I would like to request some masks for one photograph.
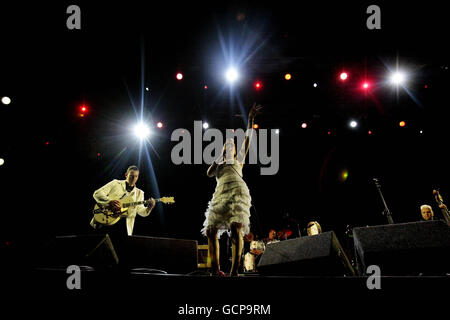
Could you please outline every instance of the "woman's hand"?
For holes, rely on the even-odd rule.
[[[261,105],[256,105],[256,103],[254,103],[252,108],[251,109],[249,113],[249,120],[253,120],[256,116],[257,115],[262,112],[259,111],[263,108],[262,107]]]

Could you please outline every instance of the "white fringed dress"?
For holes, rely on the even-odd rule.
[[[217,166],[215,173],[217,183],[216,188],[211,200],[209,201],[207,210],[205,214],[205,220],[201,232],[205,235],[208,227],[214,227],[218,229],[218,238],[226,231],[229,231],[231,224],[235,222],[242,224],[242,234],[245,235],[250,232],[250,216],[251,198],[248,187],[242,177],[242,164],[235,159],[233,164],[228,164],[224,163]]]

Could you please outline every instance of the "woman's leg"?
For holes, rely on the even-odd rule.
[[[232,249],[232,267],[230,273],[231,276],[237,276],[238,274],[243,247],[243,238],[241,230],[242,228],[242,224],[240,223],[232,223],[231,226]]]
[[[217,229],[211,227],[206,230],[208,241],[208,245],[209,253],[211,257],[211,262],[212,270],[213,274],[218,274],[220,271],[220,263],[219,265],[220,252],[219,243],[217,235]]]

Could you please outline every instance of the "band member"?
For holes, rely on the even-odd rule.
[[[275,229],[270,229],[268,235],[268,237],[264,239],[264,241],[266,245],[276,242],[278,242],[277,238],[276,240],[276,235],[277,233]]]
[[[420,207],[422,217],[425,221],[429,221],[434,220],[434,213],[432,208],[430,205],[426,205],[426,204]]]
[[[316,235],[322,233],[322,230],[320,224],[316,221],[312,221],[308,223],[307,228],[307,232],[308,236]]]
[[[132,165],[127,170],[125,174],[125,180],[119,180],[115,179],[94,192],[93,197],[97,203],[107,207],[109,209],[114,212],[120,212],[121,208],[120,199],[131,196],[132,202],[143,201],[144,199],[144,192],[135,186],[139,176],[139,170],[137,166]],[[109,233],[115,233],[132,235],[133,231],[136,214],[145,217],[149,215],[155,205],[155,199],[149,198],[150,203],[147,206],[141,205],[129,208],[127,217],[118,221],[115,225],[102,228],[103,226],[97,223],[92,218],[90,225],[97,230],[101,229]]]
[[[245,242],[244,247],[244,257],[243,255],[244,263],[243,270],[246,272],[255,272],[257,271],[256,267],[258,263],[265,248],[265,243],[261,240],[256,240],[252,232],[247,235],[243,237]]]
[[[231,230],[232,252],[232,264],[230,274],[232,276],[237,276],[240,264],[243,246],[243,235],[248,234],[250,230],[250,216],[251,198],[248,187],[242,177],[242,171],[249,148],[253,132],[252,130],[254,119],[262,107],[254,104],[249,113],[247,129],[251,132],[246,137],[237,157],[236,154],[236,148],[233,140],[227,140],[222,151],[219,161],[214,161],[208,169],[207,174],[210,177],[216,177],[217,185],[214,193],[206,211],[202,232],[208,239],[209,250],[211,257],[212,270],[214,275],[225,275],[220,269],[219,256],[219,237],[226,231]]]

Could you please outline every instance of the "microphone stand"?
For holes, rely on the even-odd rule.
[[[372,179],[374,180],[376,186],[383,203],[384,207],[384,211],[383,209],[382,215],[386,215],[387,219],[389,224],[394,224],[390,210],[389,210],[385,201],[383,195],[381,191],[381,187],[377,178]]]
[[[296,223],[299,235],[299,237],[302,237],[299,226],[299,223]]]

